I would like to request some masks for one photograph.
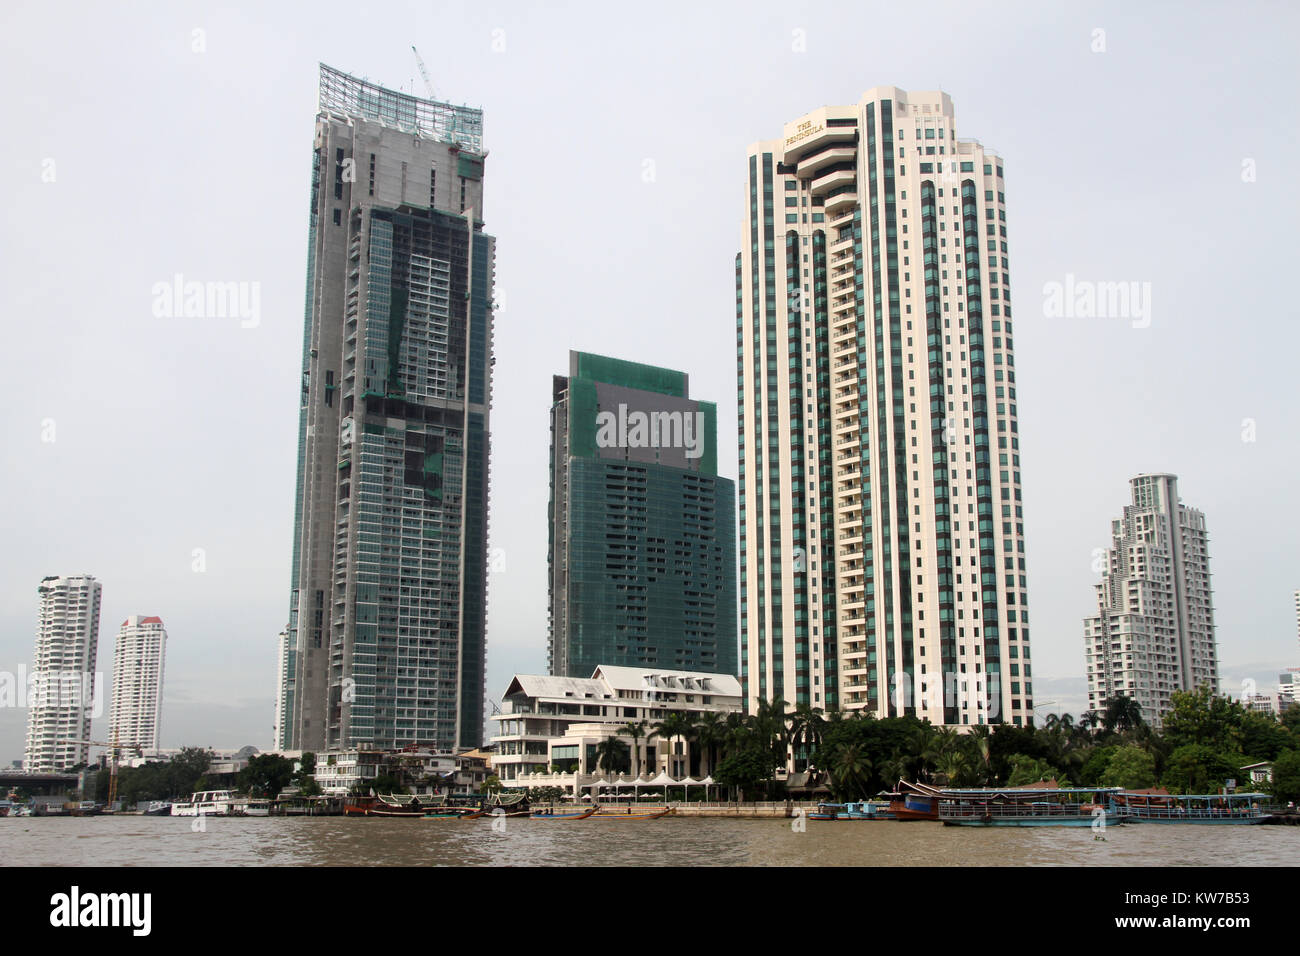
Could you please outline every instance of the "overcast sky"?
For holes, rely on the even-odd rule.
[[[546,522],[549,382],[575,348],[686,370],[693,396],[719,402],[719,470],[735,478],[734,256],[741,243],[746,147],[818,105],[854,103],[872,85],[949,92],[960,137],[978,139],[1005,157],[1032,641],[1039,701],[1079,712],[1086,701],[1081,619],[1094,609],[1094,560],[1140,471],[1176,472],[1185,502],[1206,512],[1225,690],[1249,676],[1271,686],[1280,667],[1300,664],[1293,594],[1300,585],[1297,505],[1300,325],[1285,277],[1296,273],[1298,213],[1295,9],[1291,4],[982,4],[898,4],[690,4],[322,3],[296,5],[6,3],[0,18],[0,71],[8,91],[0,184],[7,221],[0,245],[7,385],[0,413],[0,669],[16,673],[31,661],[41,577],[92,572],[105,584],[98,663],[108,673],[117,626],[131,613],[160,614],[168,629],[163,745],[270,746],[277,634],[287,620],[309,187],[318,62],[424,94],[410,44],[419,46],[439,97],[485,109],[485,228],[498,237],[491,538],[505,563],[489,585],[489,697],[498,697],[513,672],[545,672],[547,631]],[[1051,317],[1045,285],[1079,281],[1149,283],[1149,317]],[[247,283],[259,309],[231,317],[158,316],[153,289],[180,274],[187,281]],[[0,708],[0,760],[20,758],[26,711]]]

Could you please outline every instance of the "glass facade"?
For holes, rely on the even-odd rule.
[[[734,675],[737,663],[735,597],[734,482],[716,475],[716,405],[687,398],[686,376],[679,372],[574,352],[569,377],[556,377],[553,400],[550,524],[551,617],[550,670],[555,675],[587,677],[600,665],[640,666]],[[689,432],[665,430],[659,437],[694,436],[695,447],[649,436],[643,445],[632,438],[638,414],[698,422]],[[627,430],[617,429],[618,416],[632,424]]]

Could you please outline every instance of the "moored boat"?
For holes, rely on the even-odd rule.
[[[1119,788],[1070,788],[1032,786],[1023,788],[944,790],[940,799],[938,817],[947,826],[1013,826],[1017,827],[1110,825],[1122,822],[1119,814],[1108,798],[1119,792]]]
[[[889,811],[895,819],[902,821],[934,821],[939,819],[939,801],[943,791],[930,785],[900,780],[894,792],[889,793]]]
[[[590,819],[625,821],[658,819],[673,812],[671,807],[618,807],[604,806],[598,808]]]
[[[540,820],[581,820],[590,817],[596,813],[597,807],[582,808],[571,810],[551,807],[536,809],[530,812],[530,818]]]
[[[231,804],[234,798],[233,792],[229,790],[194,792],[188,801],[179,801],[171,804],[170,815],[180,817],[213,816],[232,816]]]
[[[1268,816],[1262,809],[1262,803],[1268,799],[1267,795],[1258,793],[1208,794],[1193,795],[1171,794],[1161,788],[1151,790],[1123,791],[1114,795],[1111,802],[1123,821],[1131,823],[1249,825],[1262,823]]]

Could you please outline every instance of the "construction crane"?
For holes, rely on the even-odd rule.
[[[416,59],[418,67],[425,85],[427,89],[428,95],[431,100],[436,98],[434,88],[424,62],[416,47],[412,45],[412,49]]]
[[[56,741],[60,743],[80,744],[107,747],[111,754],[109,791],[107,803],[110,808],[116,799],[117,789],[119,755],[121,750],[129,750],[134,752],[137,756],[142,754],[142,748],[137,745],[123,745],[115,741],[111,743],[102,741],[69,739]]]

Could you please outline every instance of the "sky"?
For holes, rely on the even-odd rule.
[[[734,257],[742,242],[746,145],[781,136],[784,123],[822,105],[854,103],[873,85],[948,92],[960,135],[1000,151],[1005,163],[1031,629],[1039,706],[1079,713],[1086,703],[1082,620],[1095,606],[1093,561],[1139,472],[1175,472],[1184,502],[1206,512],[1224,690],[1237,692],[1246,677],[1271,687],[1280,668],[1300,665],[1294,593],[1300,586],[1300,511],[1294,505],[1300,394],[1294,378],[1300,323],[1277,278],[1295,271],[1300,200],[1294,43],[1300,15],[1289,3],[929,3],[919,26],[914,5],[872,3],[542,4],[425,2],[406,4],[6,3],[0,17],[0,74],[8,93],[0,188],[8,223],[0,240],[0,300],[9,382],[0,412],[0,671],[21,674],[33,655],[39,580],[49,574],[94,573],[104,584],[98,665],[108,676],[117,627],[129,614],[159,614],[169,630],[162,746],[271,747],[278,633],[287,621],[311,158],[319,63],[424,95],[412,44],[420,49],[438,98],[485,109],[485,229],[498,238],[490,542],[497,556],[488,607],[488,699],[499,698],[512,673],[545,672],[549,385],[575,348],[687,371],[693,397],[719,402],[719,471],[735,478]],[[249,308],[226,319],[166,313],[154,291],[176,278],[243,284]],[[1145,308],[1124,318],[1058,314],[1049,290],[1068,283],[1135,282]],[[0,706],[0,762],[21,758],[26,710]]]

